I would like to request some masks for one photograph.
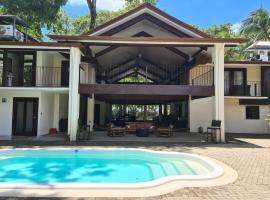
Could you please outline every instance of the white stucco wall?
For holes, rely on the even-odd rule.
[[[258,120],[247,120],[246,117],[246,106],[242,105],[239,105],[239,100],[237,99],[225,99],[225,121],[226,119],[225,128],[226,132],[235,133],[245,133],[260,134],[264,134],[269,133],[269,128],[265,120],[265,119],[269,113],[269,106],[265,105],[260,105],[260,119]]]
[[[59,97],[59,119],[67,119],[68,117],[68,94],[60,94]]]
[[[38,136],[48,134],[50,128],[58,128],[54,126],[57,125],[60,117],[67,118],[68,106],[68,99],[66,94],[60,94],[60,99],[64,102],[59,104],[60,107],[54,106],[58,104],[54,102],[57,94],[54,93],[37,91],[28,91],[17,89],[19,90],[0,90],[0,138],[10,138],[12,134],[12,126],[13,104],[13,97],[37,98],[39,99],[38,112],[38,119],[37,134]],[[6,98],[7,102],[2,104],[2,98]],[[59,115],[55,115],[58,108],[59,111]]]
[[[41,86],[44,85],[48,85],[52,84],[55,86],[60,86],[61,82],[61,70],[62,60],[66,60],[63,56],[56,52],[37,51],[37,68],[36,81],[37,85]]]
[[[261,66],[259,65],[247,65],[241,64],[241,65],[226,64],[225,66],[225,70],[227,68],[246,68],[247,74],[247,81],[261,81]]]
[[[48,93],[41,93],[41,95],[39,103],[39,116],[40,122],[38,132],[38,136],[41,135],[48,134],[49,130],[49,128],[55,128],[54,125],[54,94]]]
[[[213,105],[214,101],[213,97],[207,97],[209,98],[204,98],[193,100],[190,101],[190,131],[193,132],[198,132],[198,128],[201,127],[205,128],[204,129],[205,132],[208,126],[209,127],[213,118],[213,110],[214,106]]]
[[[12,133],[12,125],[13,105],[13,98],[16,94],[16,97],[25,97],[40,98],[40,92],[36,92],[16,91],[15,93],[12,91],[0,91],[0,137],[5,137],[10,138]],[[7,102],[3,103],[2,102],[2,98],[6,98]]]

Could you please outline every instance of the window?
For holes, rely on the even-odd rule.
[[[260,117],[259,106],[246,106],[246,119],[260,119]]]

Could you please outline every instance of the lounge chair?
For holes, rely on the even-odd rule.
[[[155,131],[157,136],[160,137],[171,137],[173,136],[173,132],[174,126],[172,125],[167,126],[169,127],[160,127],[156,128],[156,129]]]
[[[107,135],[111,137],[121,137],[125,136],[126,130],[126,128],[122,127],[118,127],[116,126],[112,123],[111,122],[108,126],[108,133]]]

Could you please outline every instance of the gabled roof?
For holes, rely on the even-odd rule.
[[[209,37],[207,34],[176,18],[157,8],[149,3],[145,3],[140,6],[130,11],[111,20],[93,29],[82,34],[83,35],[100,35],[100,33],[106,29],[110,29],[114,25],[121,23],[121,21],[134,17],[138,14],[140,15],[144,13],[148,12],[159,17],[161,19],[172,26],[180,27],[186,31],[186,32],[195,35],[193,36],[201,37],[206,38],[204,37]]]
[[[227,46],[235,46],[241,43],[247,42],[248,40],[244,38],[162,38],[140,37],[123,37],[101,36],[79,36],[57,35],[47,35],[52,39],[64,42],[64,41],[81,42],[94,45],[113,46],[113,45],[122,46],[159,46],[186,46],[184,45],[193,46],[210,46],[216,43],[223,43]]]
[[[252,51],[258,49],[256,50],[261,50],[265,49],[268,50],[266,49],[270,50],[270,41],[258,41],[254,43],[246,49],[248,50],[246,51]]]

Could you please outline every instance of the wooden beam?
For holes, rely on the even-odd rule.
[[[156,97],[154,96],[163,95],[180,95],[203,96],[212,96],[214,87],[212,86],[201,86],[179,85],[139,85],[133,84],[129,85],[117,84],[81,84],[79,87],[79,93],[82,94],[108,94],[125,95],[148,95],[153,96],[154,99]]]
[[[165,103],[174,102],[178,102],[182,100],[188,100],[188,96],[186,95],[175,95],[171,96],[167,95],[163,95],[155,96],[155,98],[152,97],[154,96],[148,95],[118,95],[120,94],[114,95],[104,95],[96,94],[95,97],[95,99],[112,103],[113,104],[124,104],[143,105],[157,105]]]
[[[189,60],[189,55],[178,49],[174,47],[165,47],[165,48],[178,55],[179,56],[183,57],[184,59]],[[104,55],[109,52],[114,50],[120,47],[121,46],[111,46],[107,48],[106,48],[103,50],[97,53],[96,56],[97,58]],[[144,31],[142,31],[138,33],[130,37],[154,37],[154,36]]]
[[[113,83],[115,83],[121,80],[122,79],[123,79],[135,73],[134,71],[130,73],[129,73],[122,77],[118,78],[111,83],[115,82]],[[152,82],[157,83],[160,81],[156,80],[152,77],[147,76],[147,79],[151,80]],[[138,74],[142,75],[140,76],[145,76],[145,74],[144,74],[139,71],[138,70]],[[136,84],[135,82],[134,84]]]
[[[190,36],[181,31],[180,31],[172,26],[171,26],[164,22],[151,15],[147,13],[145,13],[141,15],[128,21],[127,22],[116,27],[115,28],[101,34],[101,36],[111,36],[139,22],[143,20],[147,20],[159,26],[165,30],[179,37],[190,37]]]
[[[172,52],[173,52],[178,55],[186,59],[187,60],[189,60],[190,56],[187,54],[176,48],[172,47],[164,47],[167,49],[171,51]]]

